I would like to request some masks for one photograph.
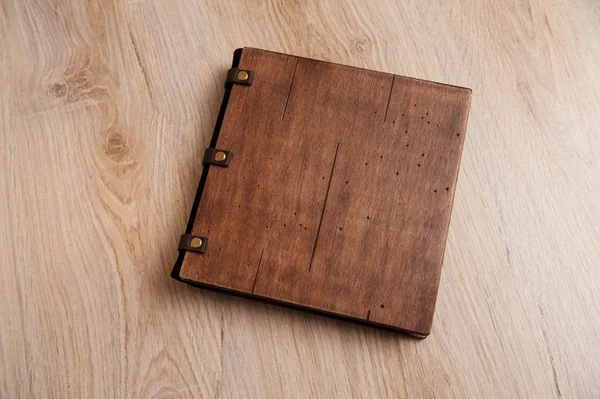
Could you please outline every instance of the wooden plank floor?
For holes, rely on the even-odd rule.
[[[53,1],[49,2],[5,0],[0,9],[0,397],[207,397],[291,398],[296,397],[600,397],[600,4],[595,0],[495,2],[309,1],[238,2],[230,0]],[[216,119],[232,51],[244,45],[470,87],[473,97],[432,334],[422,341],[382,330],[192,288],[169,278],[201,172],[201,159]]]

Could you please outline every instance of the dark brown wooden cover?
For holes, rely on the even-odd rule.
[[[234,66],[254,71],[252,86],[232,85],[226,94],[224,115],[210,146],[232,151],[229,168],[207,167],[188,233],[209,238],[204,254],[183,251],[173,273],[176,278],[197,285],[218,288],[315,310],[404,331],[420,337],[428,335],[431,328],[471,96],[469,89],[245,47],[234,60]]]

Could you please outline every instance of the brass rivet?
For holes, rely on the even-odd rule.
[[[195,237],[190,242],[190,246],[193,248],[197,248],[201,247],[203,243],[202,239]]]
[[[248,79],[249,78],[249,74],[245,71],[239,71],[237,75],[237,79],[241,81],[244,81]]]
[[[219,151],[215,153],[215,160],[221,162],[219,161],[224,161],[226,159],[226,155],[223,151]]]

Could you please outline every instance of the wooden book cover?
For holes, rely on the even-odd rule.
[[[430,334],[471,97],[468,89],[246,47],[236,51],[217,125],[209,148],[204,155],[205,166],[188,226],[179,246],[180,255],[171,276],[194,285],[225,290],[407,332],[420,338]]]

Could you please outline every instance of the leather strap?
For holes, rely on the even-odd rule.
[[[241,69],[237,68],[232,68],[228,71],[225,85],[227,86],[229,84],[237,84],[249,86],[252,84],[254,72],[250,70]]]
[[[191,252],[204,253],[208,242],[208,238],[189,234],[182,234],[179,245],[178,250],[191,251]]]
[[[218,149],[214,148],[207,148],[204,155],[203,162],[204,165],[212,165],[224,167],[228,167],[230,162],[231,156],[231,152],[227,150]]]

